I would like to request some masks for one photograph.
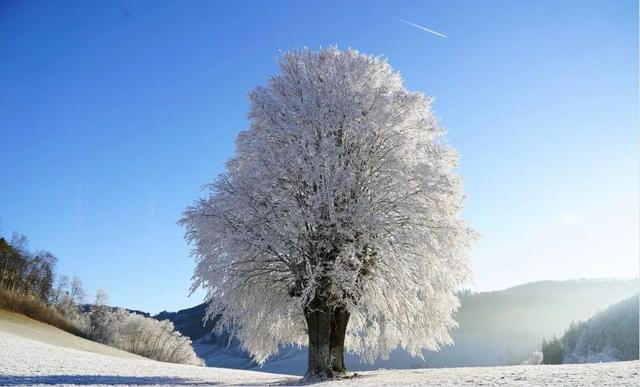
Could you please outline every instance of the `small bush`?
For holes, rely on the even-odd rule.
[[[537,365],[542,364],[543,358],[543,353],[540,351],[534,351],[529,357],[527,360],[522,363],[522,365]]]
[[[6,310],[24,315],[36,320],[53,326],[75,335],[82,337],[86,337],[82,330],[69,321],[54,307],[46,304],[39,299],[31,296],[17,294],[0,287],[0,309]]]

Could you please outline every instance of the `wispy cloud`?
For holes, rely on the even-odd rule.
[[[408,25],[419,29],[430,33],[443,38],[446,38],[447,36],[443,34],[433,30],[417,24],[408,21],[400,18],[395,18],[396,20]]]

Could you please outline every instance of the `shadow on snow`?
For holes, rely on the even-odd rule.
[[[65,384],[88,385],[112,385],[116,384],[137,385],[210,385],[221,384],[216,382],[206,382],[199,380],[184,378],[149,376],[120,376],[98,375],[50,375],[28,376],[15,376],[7,375],[5,376],[0,376],[0,385],[43,385]]]

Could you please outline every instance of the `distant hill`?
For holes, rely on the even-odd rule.
[[[211,320],[207,320],[205,325],[203,321],[207,308],[207,304],[203,303],[194,307],[174,312],[163,311],[152,317],[160,320],[164,320],[166,319],[172,321],[176,329],[186,336],[190,337],[194,341],[212,331],[215,325],[215,321]]]
[[[357,357],[350,355],[346,356],[347,367],[352,370],[367,370],[381,368],[411,368],[502,365],[522,363],[534,350],[539,350],[542,338],[562,335],[572,321],[585,320],[609,306],[636,293],[640,287],[640,279],[621,279],[617,280],[580,280],[535,282],[498,291],[474,293],[462,293],[461,306],[455,317],[460,327],[452,332],[455,344],[438,352],[425,352],[425,359],[413,358],[401,349],[395,350],[387,360],[380,360],[372,365],[360,363]],[[210,334],[214,322],[202,325],[206,304],[201,305],[176,312],[162,312],[154,318],[171,320],[179,331],[193,339],[196,352],[209,366],[258,369],[263,371],[296,374],[302,374],[306,367],[306,348],[285,347],[260,368],[251,362],[249,355],[242,350],[236,340],[229,341],[228,334]]]
[[[121,309],[126,311],[130,313],[137,314],[141,315],[145,317],[151,317],[150,313],[137,310],[117,307],[107,306],[103,306],[106,308],[111,312],[115,312],[117,309]],[[79,309],[83,312],[81,313],[89,313],[93,304],[82,304]]]

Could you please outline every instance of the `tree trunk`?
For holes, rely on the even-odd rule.
[[[316,309],[307,313],[306,316],[309,340],[308,361],[308,368],[304,379],[324,379],[333,377],[331,365],[330,344],[330,312]]]
[[[346,372],[344,364],[344,340],[349,317],[349,313],[342,308],[316,308],[305,313],[309,337],[308,368],[304,378],[307,380],[334,378],[340,376]]]
[[[346,331],[350,314],[343,308],[336,308],[334,311],[331,326],[331,336],[330,340],[331,349],[332,369],[334,374],[346,374],[346,368],[344,362],[344,343]]]

